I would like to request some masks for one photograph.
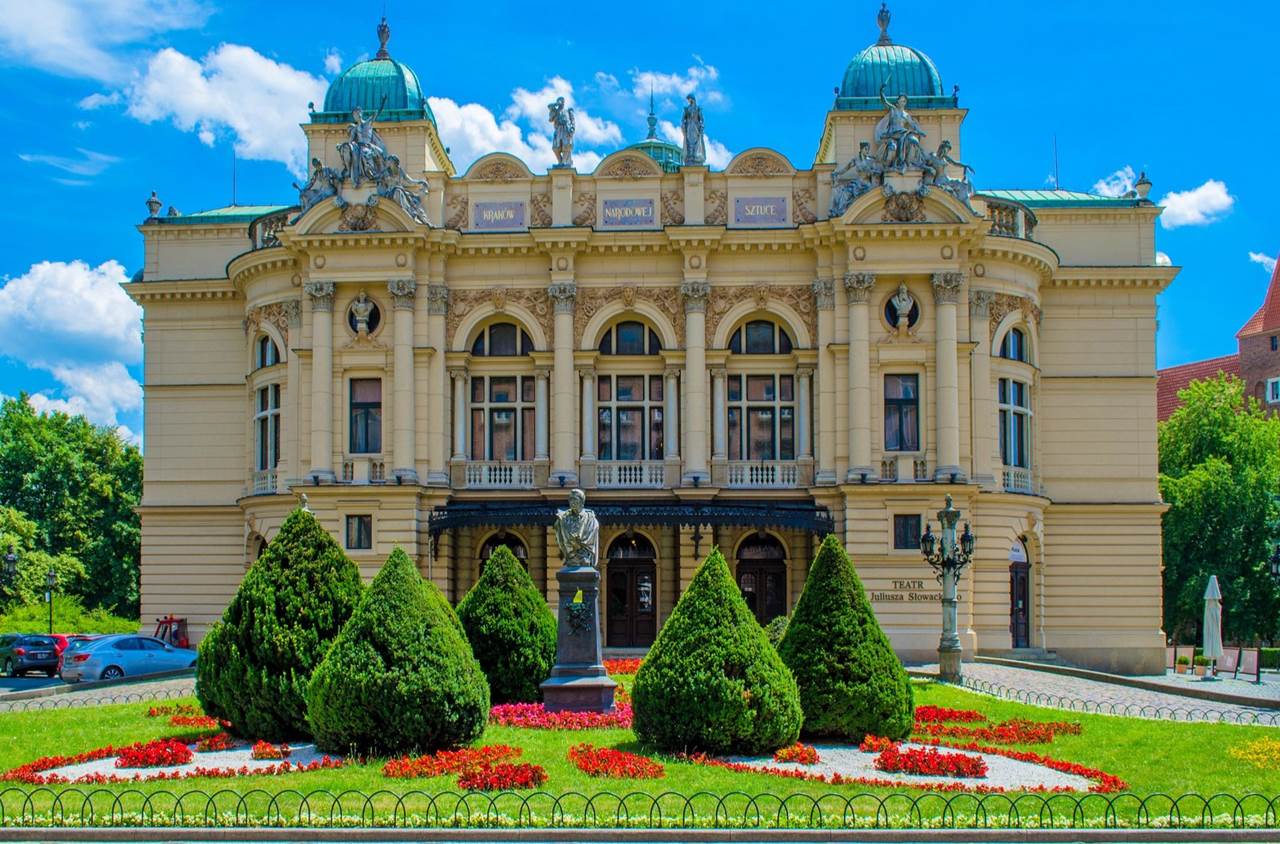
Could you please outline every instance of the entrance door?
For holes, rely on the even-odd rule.
[[[1010,627],[1012,648],[1030,648],[1030,626],[1029,622],[1030,600],[1030,567],[1022,542],[1017,542],[1011,551],[1010,558]]]
[[[647,647],[653,643],[656,633],[656,570],[654,549],[647,539],[638,535],[622,535],[611,544],[607,556],[606,647]]]
[[[785,550],[777,539],[768,535],[756,535],[744,541],[738,550],[737,579],[739,587],[745,601],[761,625],[767,625],[773,618],[786,614],[786,577]]]

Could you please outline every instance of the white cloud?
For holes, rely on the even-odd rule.
[[[211,146],[221,132],[231,132],[236,152],[242,158],[282,162],[298,175],[305,171],[306,141],[297,124],[307,121],[307,102],[322,102],[328,83],[323,79],[266,57],[251,48],[233,44],[222,44],[198,61],[169,47],[154,54],[139,78],[127,88],[128,114],[146,123],[169,118],[182,131],[195,131],[202,142]]]
[[[1096,194],[1108,197],[1121,197],[1133,190],[1136,181],[1137,175],[1131,166],[1126,165],[1094,183],[1092,190]]]
[[[1187,191],[1168,193],[1157,203],[1165,208],[1160,218],[1162,227],[1172,229],[1184,226],[1212,224],[1230,211],[1234,204],[1234,197],[1229,194],[1224,182],[1214,179],[1210,179],[1198,187]]]
[[[24,162],[45,164],[66,172],[81,176],[94,176],[99,174],[111,165],[120,161],[118,157],[81,148],[76,148],[81,157],[76,158],[46,154],[21,153],[17,156]]]
[[[51,180],[59,184],[70,187],[84,187],[93,184],[91,181],[82,179],[76,179],[57,177],[55,177]]]
[[[706,148],[707,163],[711,168],[722,169],[728,165],[734,155],[724,144],[715,140],[708,135],[704,137]],[[659,128],[663,136],[669,141],[678,145],[683,145],[683,134],[681,129],[670,121],[662,120],[659,123]]]
[[[633,94],[637,98],[647,99],[651,91],[656,96],[671,96],[682,99],[692,92],[702,102],[708,104],[720,104],[724,99],[722,92],[718,90],[719,70],[714,66],[704,63],[701,57],[694,55],[696,64],[689,67],[685,73],[634,69],[628,72],[631,77]]]
[[[335,48],[331,48],[326,54],[324,58],[324,72],[334,75],[339,74],[343,69],[343,65],[340,52]]]
[[[116,105],[122,102],[122,94],[118,91],[113,91],[108,93],[95,93],[88,95],[80,100],[77,104],[80,109],[85,110],[94,110],[111,105]]]
[[[122,83],[130,77],[132,70],[128,55],[154,41],[156,36],[167,32],[201,27],[212,11],[200,0],[29,0],[4,0],[0,5],[0,58],[65,76],[87,78],[110,83]]]
[[[1167,253],[1161,251],[1157,251],[1155,257],[1156,266],[1172,266],[1172,261],[1170,257]]]
[[[50,396],[46,393],[35,393],[27,396],[27,403],[38,413],[44,414],[58,412],[74,415],[84,415],[96,424],[114,426],[122,439],[134,445],[141,445],[141,437],[127,426],[115,421],[113,410],[111,420],[103,420],[95,418],[95,410],[82,396],[74,396],[70,399],[63,399]],[[137,406],[141,407],[140,395]]]
[[[74,121],[71,125],[78,130],[84,131],[92,127],[93,121],[81,120],[79,121]]]
[[[564,97],[567,107],[574,108],[575,126],[575,144],[580,143],[586,146],[606,144],[620,144],[623,136],[620,128],[613,122],[591,116],[575,102],[573,85],[566,80],[556,75],[541,89],[533,92],[521,87],[512,92],[512,105],[507,108],[504,117],[514,120],[524,118],[534,132],[548,134],[552,132],[547,105],[560,97]]]
[[[1262,266],[1267,273],[1273,273],[1277,265],[1277,258],[1263,253],[1250,251],[1248,254],[1249,260]]]

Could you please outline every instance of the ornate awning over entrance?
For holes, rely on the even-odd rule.
[[[745,525],[762,528],[792,528],[824,536],[834,530],[833,519],[828,509],[808,502],[734,501],[655,503],[627,503],[592,499],[588,504],[602,524],[647,525],[680,527],[701,525],[720,526]],[[519,504],[485,501],[467,501],[447,504],[434,509],[429,520],[431,536],[438,536],[442,531],[457,527],[484,526],[551,525],[555,518],[555,508],[548,504]]]

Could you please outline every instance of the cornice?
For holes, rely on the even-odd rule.
[[[225,223],[212,223],[173,225],[141,224],[134,228],[143,235],[158,240],[185,240],[216,235],[224,239],[239,239],[249,244],[248,224],[244,222],[229,222]]]
[[[136,282],[123,285],[125,292],[136,302],[140,304],[164,301],[189,300],[232,300],[240,298],[240,294],[228,279],[206,280],[158,282]]]
[[[1059,266],[1059,257],[1053,249],[1039,242],[1025,239],[986,235],[978,246],[969,253],[972,261],[1001,261],[1031,268],[1041,276],[1042,282],[1048,280]]]
[[[227,276],[237,289],[242,289],[244,284],[254,278],[275,270],[293,269],[297,267],[296,256],[280,246],[243,253],[229,261],[226,268]]]
[[[379,247],[402,247],[427,248],[428,238],[426,231],[402,231],[398,232],[370,232],[352,233],[342,232],[281,235],[281,239],[287,246],[304,252],[313,250]]]
[[[1181,268],[1169,266],[1063,266],[1058,268],[1048,283],[1050,287],[1065,288],[1115,288],[1148,289],[1160,292],[1170,284]]]

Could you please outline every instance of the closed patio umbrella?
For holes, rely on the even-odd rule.
[[[1204,596],[1205,604],[1203,622],[1203,656],[1214,664],[1223,654],[1222,632],[1221,621],[1222,611],[1221,600],[1222,596],[1216,575],[1210,577]],[[1206,680],[1213,679],[1212,667],[1205,675]]]

